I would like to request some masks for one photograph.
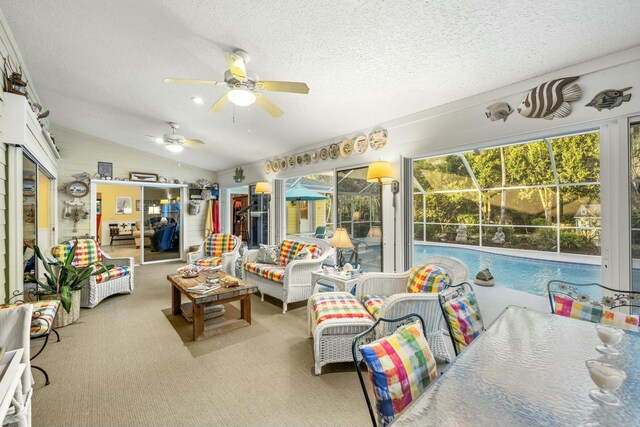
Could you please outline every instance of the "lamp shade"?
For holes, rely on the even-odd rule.
[[[255,188],[255,193],[258,194],[269,194],[272,192],[271,185],[269,182],[257,182]]]
[[[371,226],[367,234],[367,237],[373,237],[375,238],[382,237],[382,231],[380,226]]]
[[[393,169],[390,163],[386,161],[377,161],[371,163],[368,168],[367,177],[367,182],[373,182],[381,184],[389,184],[395,180],[394,173]]]
[[[335,233],[329,243],[332,247],[340,249],[353,248],[353,245],[349,237],[347,230],[344,228],[337,228]]]

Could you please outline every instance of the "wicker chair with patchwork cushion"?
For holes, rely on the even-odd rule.
[[[81,290],[81,308],[92,308],[105,298],[117,294],[131,293],[134,288],[134,261],[132,257],[113,258],[103,251],[94,239],[77,239],[78,243],[73,261],[73,265],[78,268],[92,268],[96,262],[102,262],[106,266],[113,266],[110,270],[101,274],[91,276],[87,279]],[[49,257],[62,262],[70,252],[75,241],[67,241],[54,246],[50,251]]]
[[[439,295],[440,303],[442,312],[445,319],[456,355],[458,355],[482,333],[485,331],[484,325],[477,299],[471,285],[467,282],[447,286]]]
[[[278,246],[263,246],[258,250],[250,250],[245,253],[243,259],[243,278],[246,282],[257,285],[264,301],[264,294],[269,295],[283,301],[283,314],[286,313],[288,303],[307,300],[312,292],[311,273],[320,269],[323,261],[333,253],[333,249],[323,240],[311,238],[296,238],[296,240],[285,240]]]
[[[190,264],[195,264],[202,267],[211,267],[222,266],[222,270],[228,274],[236,277],[235,266],[236,261],[239,257],[239,250],[242,242],[239,237],[229,234],[210,234],[195,252],[191,252],[187,254],[187,262]]]
[[[552,314],[603,324],[636,333],[640,332],[640,315],[630,313],[618,309],[640,309],[640,292],[634,291],[624,291],[610,288],[596,283],[586,284],[578,284],[557,280],[548,281],[547,287]],[[599,296],[597,298],[593,297],[594,294]]]
[[[352,344],[352,356],[369,411],[373,426],[387,426],[409,405],[418,398],[429,385],[437,379],[437,367],[435,358],[424,335],[425,321],[418,315],[413,313],[402,317],[393,319],[380,318],[366,331],[355,337]],[[387,323],[400,326],[390,335],[371,342],[371,337],[375,336],[379,323]],[[370,397],[360,367],[362,361],[367,365],[373,397]],[[375,400],[375,411],[370,403]]]
[[[451,360],[443,335],[446,325],[439,305],[438,294],[445,286],[467,280],[470,273],[465,264],[454,258],[435,256],[425,259],[411,270],[404,273],[367,273],[360,278],[356,286],[356,297],[375,318],[397,318],[412,313],[417,313],[426,321],[426,328],[425,333],[431,349],[437,357],[447,362]],[[397,325],[385,322],[379,324],[377,333],[379,337],[388,335],[395,330]]]

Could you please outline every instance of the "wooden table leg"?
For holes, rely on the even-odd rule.
[[[203,338],[204,330],[204,305],[198,304],[193,303],[193,341],[201,340]]]
[[[177,315],[181,313],[181,293],[177,286],[176,286],[172,284],[172,311],[173,315]]]
[[[241,318],[247,322],[247,323],[251,324],[251,294],[247,294],[244,299],[241,300]]]

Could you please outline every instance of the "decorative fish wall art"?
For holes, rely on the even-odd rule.
[[[549,120],[556,118],[563,118],[568,116],[572,113],[572,108],[569,102],[576,101],[581,97],[582,91],[579,85],[574,83],[579,77],[575,76],[556,79],[544,83],[532,89],[527,94],[517,109],[518,113],[527,118],[543,118]]]
[[[496,121],[501,119],[505,122],[510,114],[514,111],[512,107],[506,102],[497,102],[488,106],[485,113],[487,118],[488,118],[492,121]]]
[[[625,94],[623,93],[633,87],[627,87],[622,89],[616,90],[610,89],[604,90],[598,93],[586,106],[594,107],[599,111],[606,108],[610,110],[617,107],[621,106],[623,102],[629,102],[631,98],[631,94]]]

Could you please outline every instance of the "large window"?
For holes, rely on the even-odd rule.
[[[303,236],[310,237],[325,238],[327,234],[333,227],[332,219],[333,177],[333,172],[322,173],[287,179],[285,183],[286,213],[286,233],[288,237]]]
[[[631,235],[630,237],[631,245],[631,274],[632,290],[636,291],[640,291],[640,122],[631,124],[630,133],[630,214]]]
[[[446,243],[593,255],[600,255],[600,182],[599,174],[600,148],[599,132],[591,132],[550,139],[545,139],[519,144],[416,160],[414,162],[414,241]]]

